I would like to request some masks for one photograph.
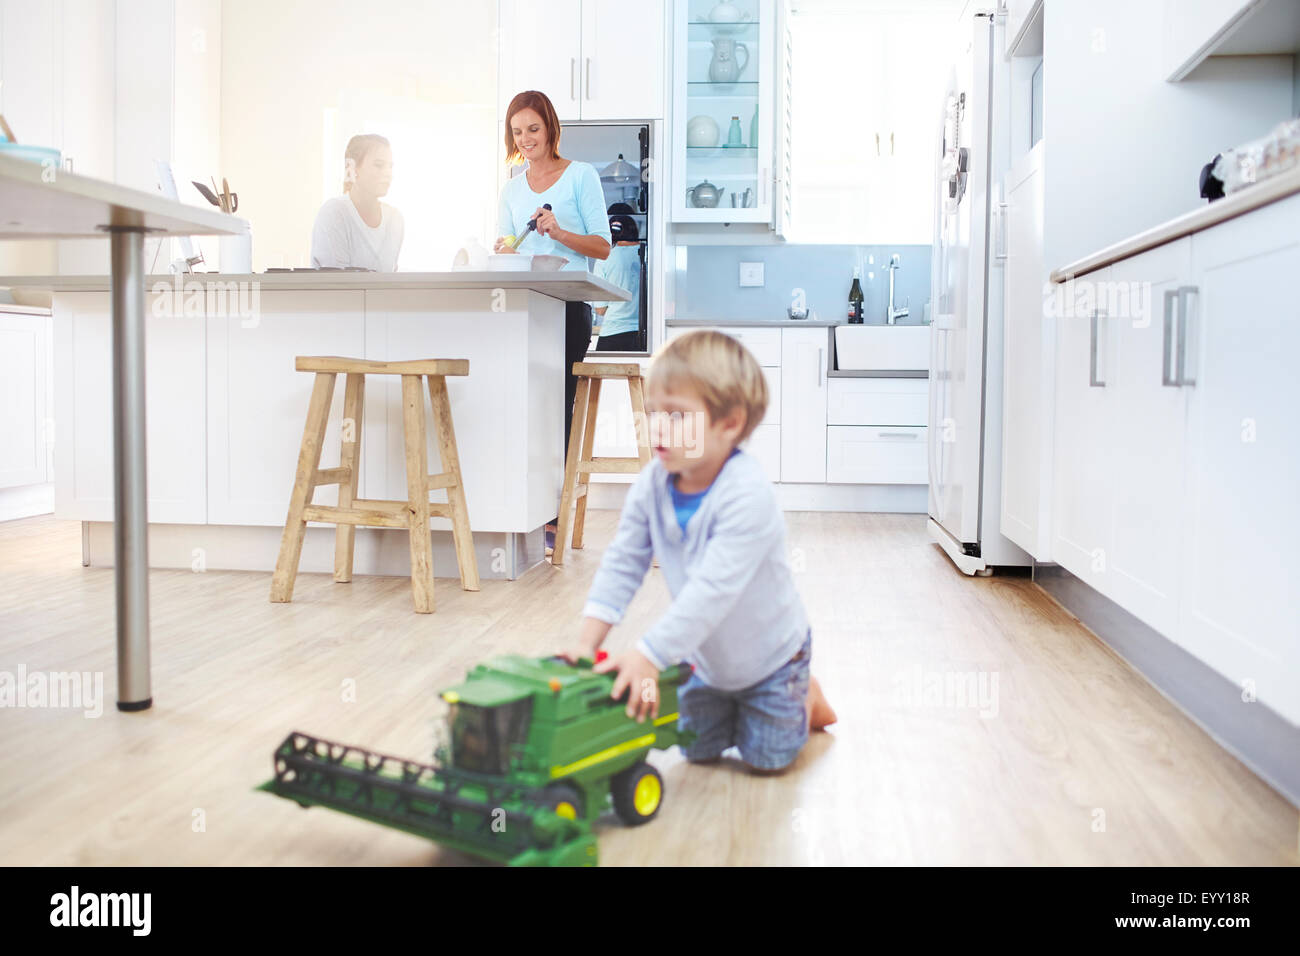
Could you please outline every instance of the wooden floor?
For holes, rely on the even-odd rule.
[[[927,540],[921,516],[789,514],[791,561],[814,628],[814,668],[842,719],[829,733],[816,734],[789,773],[778,777],[752,776],[736,765],[687,766],[675,751],[651,754],[665,778],[666,801],[657,821],[631,830],[612,820],[599,826],[602,864],[1297,864],[1297,811],[1219,746],[1027,579],[967,579]],[[481,593],[462,593],[451,578],[438,578],[435,615],[413,614],[408,579],[363,577],[338,586],[326,575],[300,575],[292,605],[269,603],[269,573],[159,571],[152,573],[154,709],[128,716],[115,711],[113,576],[110,569],[80,567],[80,525],[44,517],[0,524],[0,671],[103,671],[105,710],[97,720],[66,709],[0,709],[0,862],[11,864],[462,864],[468,857],[322,808],[309,811],[252,789],[269,777],[272,751],[291,728],[420,760],[431,753],[437,689],[459,679],[469,664],[500,653],[547,654],[571,634],[616,514],[592,512],[585,550],[570,553],[563,569],[539,566],[517,582],[483,581]],[[666,607],[667,590],[656,570],[610,639],[614,649],[628,643]],[[937,693],[954,675],[984,679],[984,705]]]

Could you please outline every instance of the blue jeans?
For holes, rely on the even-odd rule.
[[[696,733],[695,739],[683,749],[688,761],[716,760],[728,747],[737,746],[743,760],[752,767],[768,770],[782,769],[792,763],[808,737],[806,702],[810,682],[811,635],[809,631],[799,651],[772,674],[750,687],[735,691],[725,691],[706,685],[694,672],[679,690],[679,728]]]

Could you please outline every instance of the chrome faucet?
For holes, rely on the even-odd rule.
[[[891,256],[888,267],[889,271],[889,283],[887,321],[887,325],[895,325],[898,318],[909,316],[909,309],[906,301],[902,308],[895,308],[895,272],[900,266],[900,255],[896,253]]]

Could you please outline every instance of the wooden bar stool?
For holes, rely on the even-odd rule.
[[[562,566],[571,505],[576,501],[571,548],[582,549],[583,535],[590,473],[638,473],[651,459],[644,399],[644,378],[639,364],[608,364],[579,362],[573,365],[573,372],[578,378],[559,516],[551,561],[554,566]],[[594,457],[592,453],[602,383],[603,379],[622,379],[627,382],[636,433],[638,457]]]
[[[336,524],[334,581],[344,583],[352,580],[355,525],[402,528],[409,531],[412,587],[416,612],[429,614],[434,608],[431,537],[429,523],[431,516],[448,517],[451,523],[462,588],[476,592],[480,586],[445,377],[469,375],[469,360],[450,359],[386,362],[328,356],[297,356],[295,370],[316,373],[299,456],[296,476],[271,589],[272,603],[290,602],[299,566],[304,533],[308,522]],[[408,500],[357,500],[365,374],[401,375]],[[319,464],[337,374],[345,374],[344,420],[353,424],[343,430],[339,468],[321,470]],[[443,471],[429,476],[422,380],[426,376]],[[338,506],[313,505],[312,498],[316,486],[339,484]],[[429,502],[431,490],[446,489],[447,503]]]

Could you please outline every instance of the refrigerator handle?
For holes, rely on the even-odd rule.
[[[826,369],[825,347],[818,347],[818,387],[821,388],[824,384],[824,377]]]
[[[575,88],[576,82],[575,78],[576,74],[576,58],[571,57],[571,68],[570,72],[571,88],[571,100],[576,99],[576,95]]]
[[[1099,310],[1094,310],[1091,317],[1090,330],[1089,387],[1105,387],[1106,383],[1097,377],[1098,365],[1098,353],[1099,323],[1101,319],[1106,317]]]
[[[996,206],[999,211],[998,220],[998,242],[995,253],[995,259],[999,261],[1006,261],[1008,257],[1007,240],[1007,215],[1008,203],[1004,201],[999,201]]]

